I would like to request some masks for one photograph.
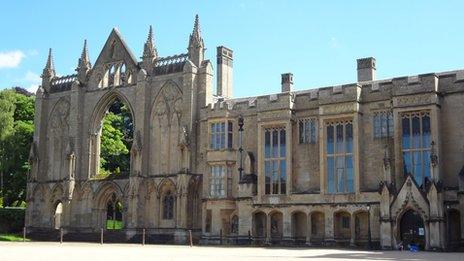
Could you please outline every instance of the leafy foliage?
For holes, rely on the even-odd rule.
[[[27,173],[30,168],[28,161],[29,150],[33,135],[34,127],[33,123],[34,113],[34,97],[25,95],[15,90],[2,90],[0,94],[0,171],[3,175],[3,190],[1,191],[3,199],[3,206],[18,206],[22,205],[25,199],[26,181]]]
[[[100,169],[99,178],[104,178],[112,174],[117,175],[123,174],[129,172],[130,168],[130,154],[129,154],[132,143],[133,131],[133,125],[130,112],[126,105],[123,104],[120,100],[116,100],[109,108],[108,112],[103,120],[102,129],[101,142]]]

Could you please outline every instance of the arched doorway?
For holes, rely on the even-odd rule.
[[[109,229],[113,230],[118,229],[122,229],[124,225],[123,224],[123,219],[122,215],[123,211],[123,206],[121,202],[117,197],[116,194],[113,194],[108,201],[106,207],[106,228]]]
[[[323,212],[319,212],[317,211],[311,213],[311,243],[314,244],[322,244],[324,240],[325,234],[325,216]]]
[[[272,241],[276,243],[278,243],[282,240],[283,232],[283,216],[281,212],[277,212],[270,213],[270,229],[269,233]]]
[[[345,211],[339,211],[334,214],[334,237],[338,242],[345,243],[349,242],[351,238],[351,214]]]
[[[266,232],[267,222],[266,214],[262,212],[258,212],[253,215],[253,236],[255,237],[262,238],[266,237]]]
[[[368,229],[369,220],[368,222],[369,217],[368,212],[364,211],[360,211],[354,215],[355,219],[355,239],[357,244],[363,244],[367,242],[368,240]]]
[[[292,235],[294,239],[297,243],[303,243],[306,241],[307,229],[307,218],[306,214],[300,211],[299,211],[292,213]]]
[[[400,239],[405,247],[410,244],[414,244],[419,245],[420,248],[423,249],[425,248],[425,228],[423,220],[421,216],[415,211],[411,210],[407,210],[401,218],[400,223]]]
[[[54,228],[56,229],[60,229],[61,227],[61,218],[63,210],[63,204],[60,202],[59,201],[56,205],[54,212]]]

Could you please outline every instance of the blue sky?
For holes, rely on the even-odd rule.
[[[155,32],[155,40],[160,56],[166,56],[186,52],[188,36],[192,29],[195,14],[199,13],[203,37],[207,48],[207,58],[215,62],[215,46],[224,45],[234,50],[234,96],[241,97],[271,93],[280,91],[280,73],[294,72],[295,89],[299,90],[348,83],[356,81],[356,58],[374,56],[377,60],[377,75],[379,79],[424,73],[460,69],[464,67],[463,1],[280,1],[276,0],[256,1],[116,1],[32,1],[18,0],[2,2],[2,14],[0,18],[0,89],[19,85],[34,91],[37,87],[49,47],[53,48],[55,65],[58,75],[74,74],[84,39],[88,40],[90,59],[94,62],[113,27],[117,27],[136,56],[140,58],[149,25],[153,25]]]

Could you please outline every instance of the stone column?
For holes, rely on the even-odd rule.
[[[307,246],[311,246],[311,242],[312,226],[311,214],[310,212],[307,216],[307,223],[306,240],[306,244]]]
[[[292,216],[286,208],[283,212],[283,235],[283,241],[286,241],[286,243],[291,243],[292,239]]]
[[[326,209],[325,213],[324,218],[325,216],[325,243],[329,245],[333,245],[335,243],[334,236],[334,229],[333,212],[331,211],[327,211]]]
[[[350,216],[350,235],[351,233],[350,242],[350,246],[356,246],[356,237],[355,220],[355,216],[356,215],[352,214]],[[370,218],[369,216],[368,218]]]
[[[266,238],[265,243],[268,244],[270,244],[271,232],[271,219],[269,214],[267,214],[266,217],[266,234],[265,232]]]

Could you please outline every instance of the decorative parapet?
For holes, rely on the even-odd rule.
[[[162,75],[174,73],[182,72],[183,70],[184,65],[188,58],[188,54],[180,54],[178,55],[171,56],[160,58],[156,60],[155,61],[155,66],[153,70],[155,76],[156,75]]]
[[[77,74],[72,74],[74,75],[69,75],[61,77],[56,77],[52,79],[51,83],[51,87],[50,91],[51,93],[67,91],[71,90],[72,85],[77,79]]]

